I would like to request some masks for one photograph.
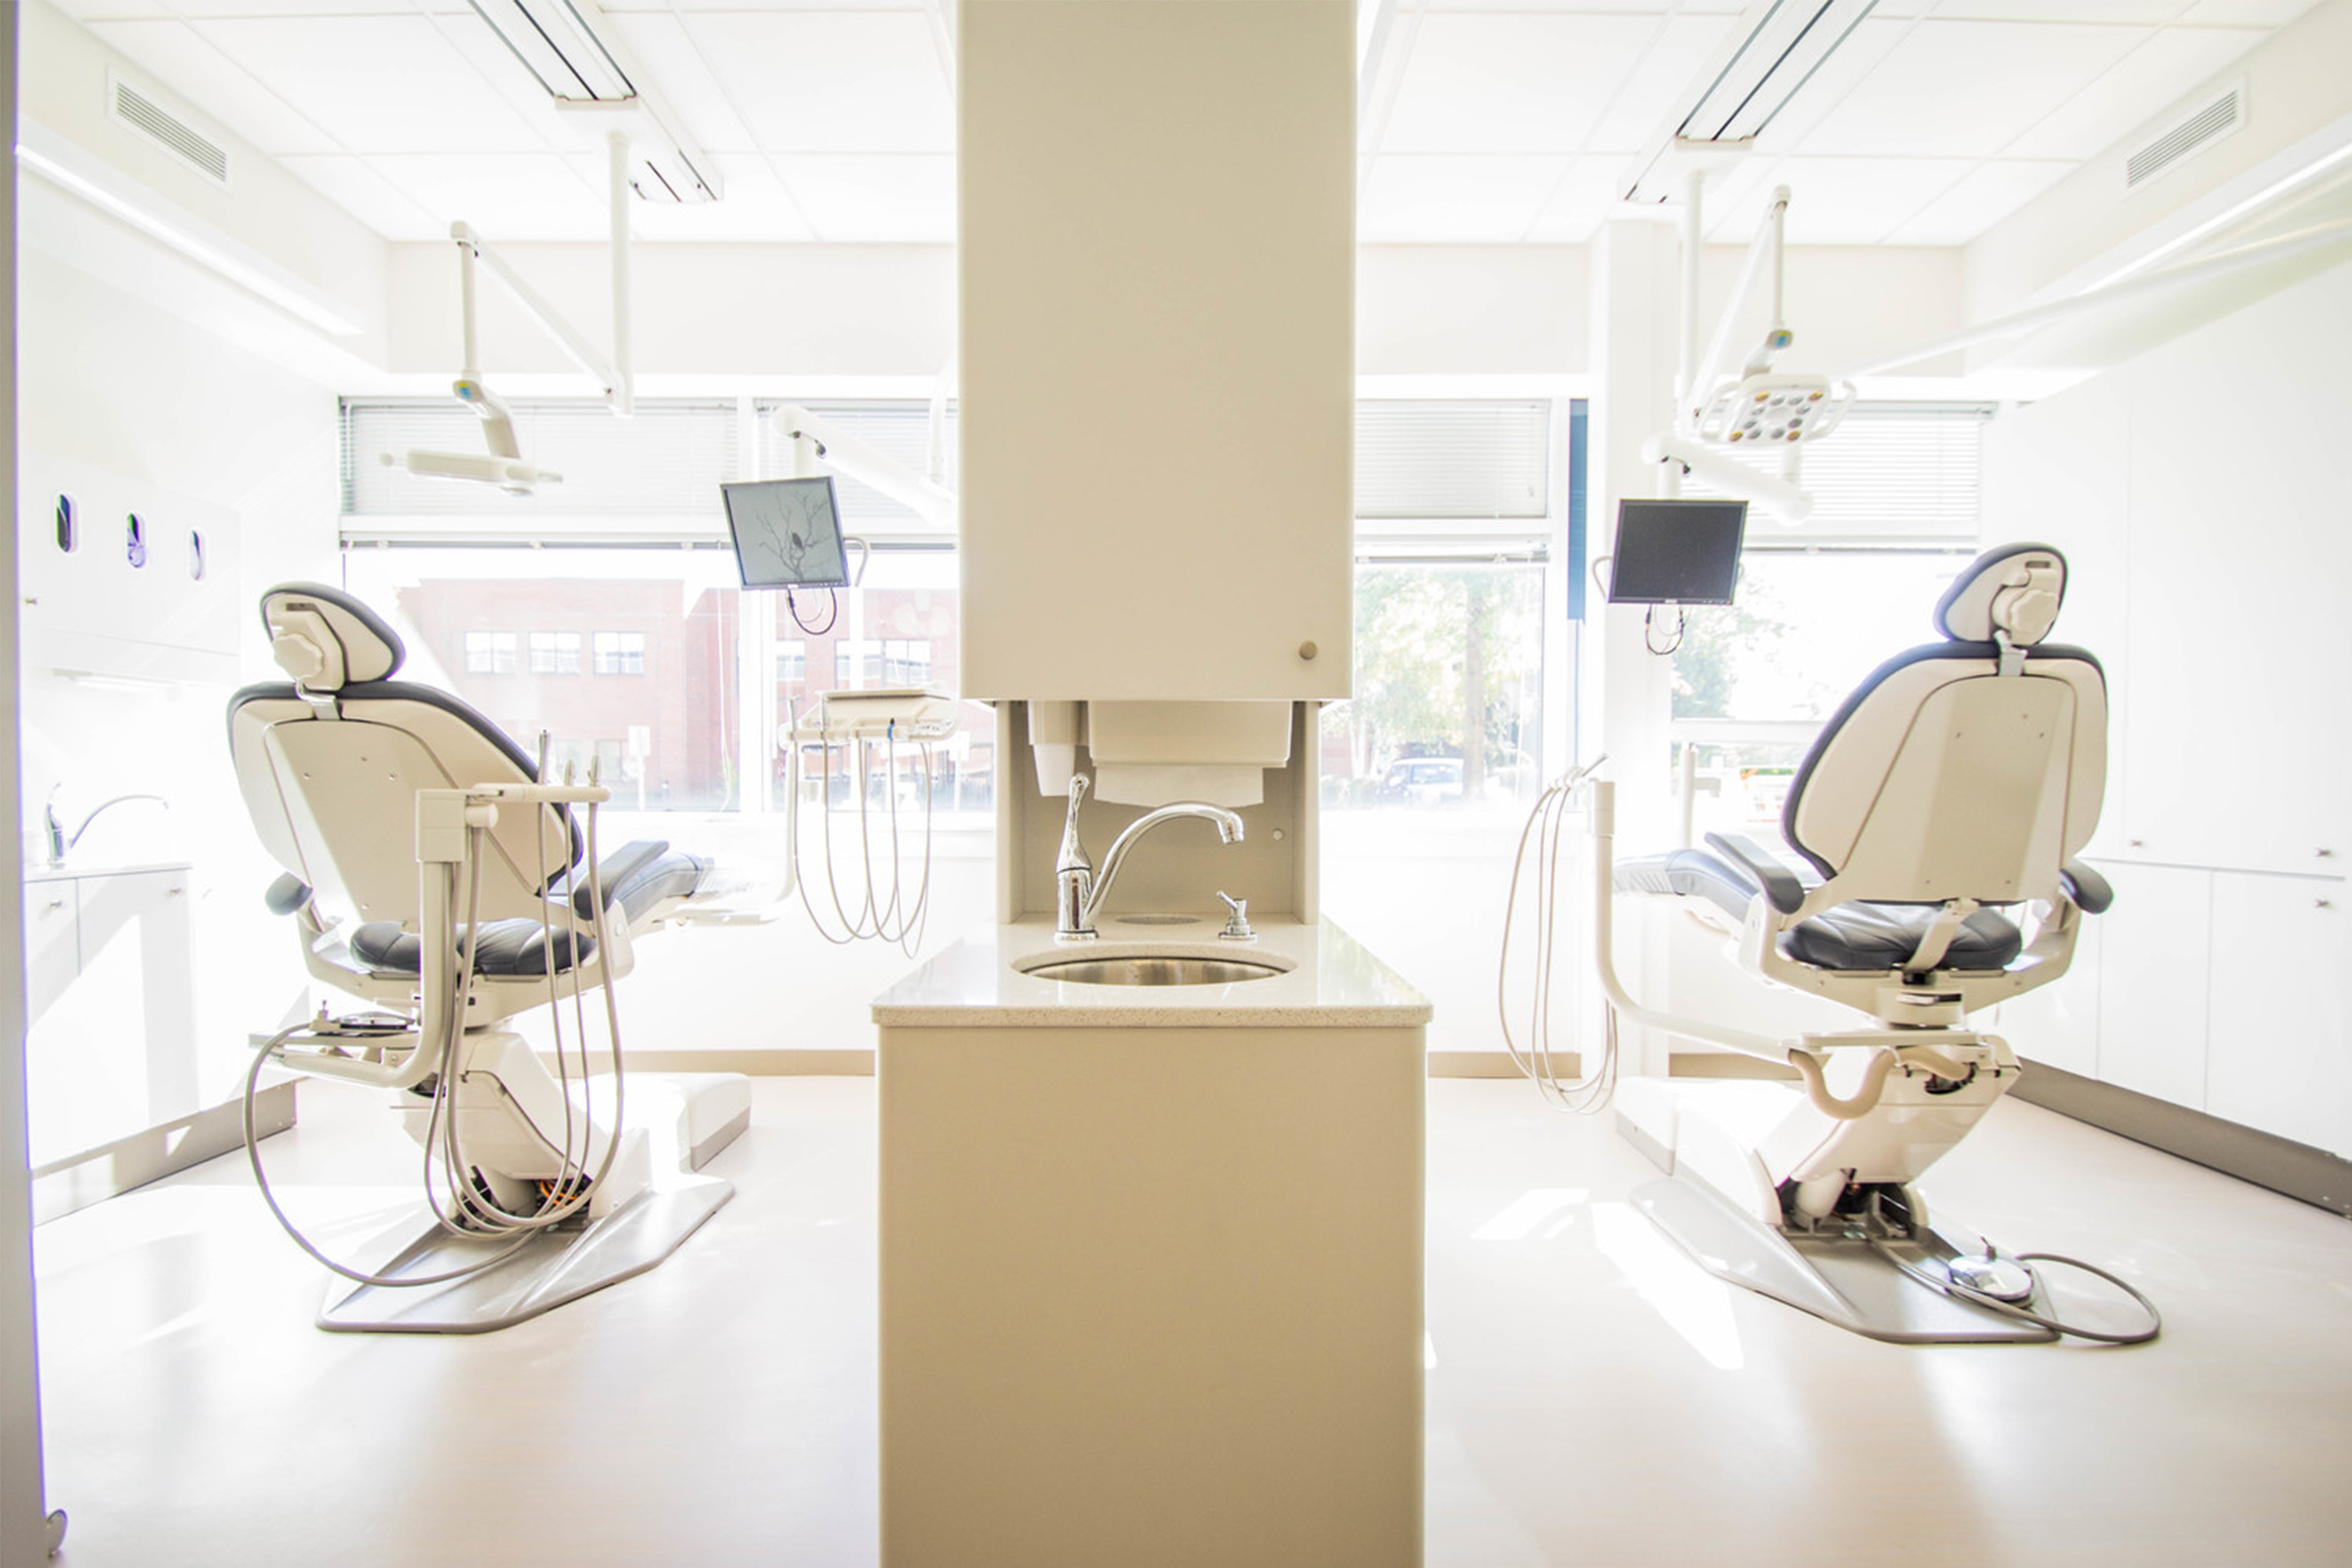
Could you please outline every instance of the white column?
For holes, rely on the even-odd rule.
[[[22,842],[19,834],[0,832],[0,857],[21,897],[0,904],[0,1568],[31,1568],[46,1561],[45,1494],[34,1300],[25,1038]],[[14,524],[16,501],[16,201],[14,182],[0,183],[0,345],[5,345],[5,374],[0,377],[0,499]],[[13,698],[19,686],[17,559],[14,548],[0,552],[0,680]],[[19,735],[12,723],[0,740],[0,823],[21,824]],[[17,40],[20,7],[11,5],[0,31],[0,90],[10,124],[15,121],[17,96]]]
[[[1679,333],[1679,247],[1670,212],[1659,217],[1621,217],[1605,225],[1592,245],[1591,299],[1595,388],[1588,433],[1588,541],[1594,559],[1612,549],[1618,500],[1660,496],[1662,468],[1641,458],[1639,447],[1671,418],[1674,369]],[[1647,652],[1643,606],[1607,606],[1596,586],[1591,594],[1581,665],[1580,758],[1608,752],[1604,775],[1617,783],[1618,844],[1624,854],[1670,847],[1677,824],[1668,734],[1672,700],[1672,660]],[[1618,941],[1618,965],[1639,999],[1654,1006],[1665,1002],[1663,955],[1644,955],[1636,921],[1628,921]],[[1647,1027],[1628,1026],[1622,1031],[1622,1071],[1664,1074],[1667,1067],[1665,1038]]]

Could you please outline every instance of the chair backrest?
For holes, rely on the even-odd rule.
[[[257,831],[277,861],[310,887],[328,914],[417,928],[418,902],[415,795],[421,789],[536,781],[532,762],[485,716],[446,691],[394,679],[406,654],[398,636],[368,607],[336,588],[297,582],[269,589],[260,605],[275,658],[294,681],[252,686],[235,694],[228,710],[229,742],[239,784]],[[483,857],[478,913],[484,921],[541,914],[544,884],[561,875],[579,858],[578,834],[567,813],[505,807],[487,837],[491,851]]]
[[[1882,665],[1845,700],[1817,738],[1792,784],[1782,816],[1783,836],[1849,900],[1920,904],[1963,897],[1991,904],[2058,897],[2060,868],[2087,843],[2098,821],[2105,784],[2107,709],[2104,672],[2089,652],[2044,642],[2064,595],[2065,561],[2054,548],[2020,543],[1987,552],[1965,570],[1936,607],[1935,621],[1945,640],[1909,650]]]

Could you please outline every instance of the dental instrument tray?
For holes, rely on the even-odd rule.
[[[901,740],[926,741],[942,738],[955,730],[957,700],[953,693],[933,684],[905,687],[836,690],[818,694],[812,713],[805,711],[793,731],[793,740],[805,742],[880,739],[893,732]]]

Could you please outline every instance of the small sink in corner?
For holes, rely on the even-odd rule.
[[[1290,963],[1257,954],[1208,955],[1194,953],[1100,953],[1058,950],[1016,962],[1015,969],[1037,979],[1101,985],[1216,985],[1272,977],[1288,972]]]

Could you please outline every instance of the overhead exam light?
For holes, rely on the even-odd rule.
[[[684,205],[719,200],[721,184],[710,159],[676,130],[674,121],[650,93],[647,76],[631,58],[593,0],[467,0],[561,109],[597,115],[599,129],[625,134],[630,151],[627,182],[642,200]]]
[[[1727,39],[1693,79],[1691,86],[1619,178],[1619,188],[1625,200],[1660,204],[1678,195],[1670,153],[1676,150],[1743,144],[1759,137],[1874,7],[1877,0],[1752,0]]]

